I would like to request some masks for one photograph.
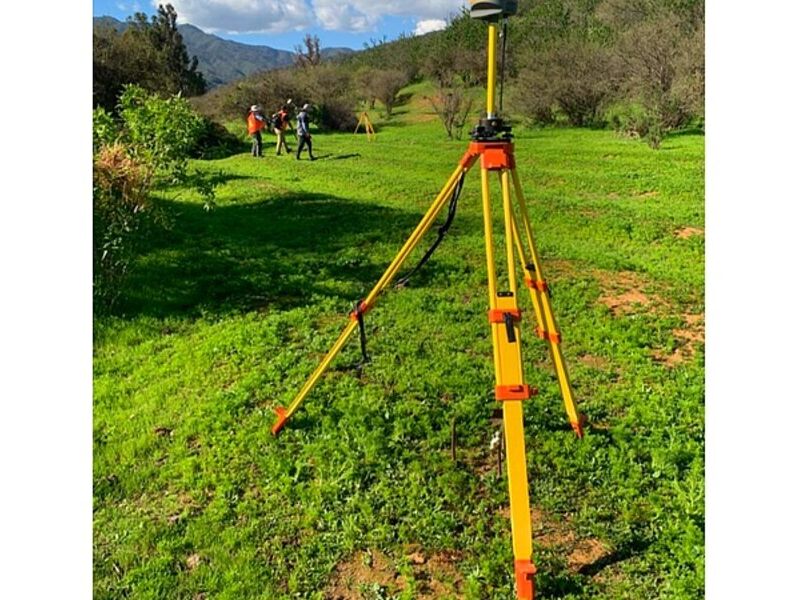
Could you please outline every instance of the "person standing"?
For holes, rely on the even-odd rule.
[[[248,128],[248,132],[252,139],[252,156],[257,157],[262,157],[262,139],[261,130],[267,126],[267,122],[262,113],[262,109],[260,105],[251,105],[247,120]]]
[[[280,157],[282,148],[286,150],[287,154],[292,153],[286,141],[286,132],[291,126],[290,122],[289,109],[288,105],[283,105],[281,109],[274,115],[274,132],[277,136],[276,153]]]
[[[312,151],[312,137],[309,128],[309,119],[308,110],[311,106],[305,103],[297,117],[297,134],[299,142],[296,157],[297,161],[300,159],[300,155],[304,147],[307,146],[310,160],[315,160]]]

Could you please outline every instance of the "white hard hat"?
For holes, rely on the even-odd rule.
[[[251,112],[258,112],[262,110],[261,106],[256,104],[251,106],[250,109]]]
[[[307,103],[303,105],[302,110],[308,110],[310,107],[311,106]]]

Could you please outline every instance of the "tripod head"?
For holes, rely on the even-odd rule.
[[[495,113],[496,65],[496,51],[498,32],[498,24],[502,18],[504,22],[501,76],[501,85],[500,98],[502,110],[502,90],[505,59],[505,20],[517,12],[518,0],[470,0],[470,17],[488,22],[488,45],[487,96],[486,114],[471,133],[472,140],[481,141],[511,140],[511,126],[505,123],[500,115]]]

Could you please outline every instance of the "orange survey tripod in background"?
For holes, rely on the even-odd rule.
[[[499,20],[516,13],[516,2],[480,2],[472,1],[472,17],[488,21],[488,64],[486,116],[475,129],[468,149],[418,225],[372,290],[350,315],[350,320],[332,347],[287,408],[279,407],[272,433],[277,435],[336,357],[357,327],[363,328],[363,316],[373,307],[380,293],[390,285],[405,261],[421,240],[445,205],[458,196],[467,173],[480,160],[482,202],[488,279],[489,319],[492,335],[495,372],[495,397],[502,405],[517,595],[519,599],[533,600],[535,596],[534,576],[535,568],[532,559],[532,535],[522,403],[536,393],[524,380],[521,350],[521,312],[518,303],[517,259],[521,265],[536,318],[535,335],[548,344],[569,420],[577,435],[583,437],[583,417],[578,412],[561,348],[561,338],[551,306],[549,291],[543,272],[515,163],[511,130],[495,112],[496,52]],[[496,267],[490,192],[491,173],[497,173],[500,183],[503,210],[507,282],[499,288]]]

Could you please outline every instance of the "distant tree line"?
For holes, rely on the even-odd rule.
[[[518,15],[509,21],[506,68],[505,113],[539,125],[564,123],[574,126],[613,127],[624,133],[639,136],[656,148],[666,133],[693,123],[702,124],[704,113],[704,0],[520,0]],[[377,101],[388,116],[392,114],[404,85],[428,78],[438,89],[429,99],[451,137],[459,137],[472,110],[470,100],[485,82],[486,26],[463,13],[452,18],[446,29],[423,36],[401,35],[396,41],[373,40],[360,52],[335,60],[322,61],[317,37],[307,35],[297,48],[294,67],[256,74],[193,99],[196,108],[219,121],[243,120],[249,106],[258,102],[272,111],[289,99],[313,103],[316,122],[327,128],[345,130],[356,126],[355,112],[360,102],[374,109]],[[175,11],[169,4],[149,21],[144,15],[134,15],[123,33],[100,31],[95,33],[95,104],[112,108],[123,84],[133,82],[154,93],[199,95],[205,86],[193,60],[189,60],[175,25]]]
[[[94,106],[114,111],[125,84],[135,84],[148,91],[165,97],[176,93],[186,97],[202,94],[207,87],[202,75],[197,69],[197,57],[189,58],[183,39],[177,28],[177,13],[171,4],[159,6],[156,14],[149,19],[144,13],[137,13],[128,19],[124,31],[118,31],[112,26],[99,26],[94,28],[93,39],[93,96]]]
[[[518,15],[509,21],[506,81],[509,90],[507,110],[537,124],[564,122],[574,126],[609,126],[638,135],[657,147],[666,132],[704,118],[704,0],[520,0]],[[451,20],[446,30],[419,37],[404,36],[394,42],[374,41],[367,50],[346,59],[353,68],[393,69],[405,73],[410,81],[428,77],[440,87],[443,99],[463,96],[463,89],[485,84],[486,25],[470,18],[465,12]]]
[[[704,116],[704,0],[520,0],[518,15],[509,21],[506,68],[506,112],[538,125],[565,123],[574,126],[611,127],[647,140],[655,148],[667,132],[694,122],[701,124]],[[255,100],[275,107],[288,97],[311,99],[319,109],[323,125],[343,130],[355,125],[353,112],[360,101],[373,108],[378,100],[390,116],[402,86],[427,78],[435,83],[438,90],[430,100],[451,137],[457,137],[470,110],[470,90],[485,85],[486,62],[486,26],[463,13],[451,19],[446,29],[423,36],[401,35],[396,41],[372,40],[363,51],[331,63],[319,60],[318,43],[309,35],[297,49],[296,68],[262,73],[217,89],[197,101],[202,111],[224,119],[234,118]]]

